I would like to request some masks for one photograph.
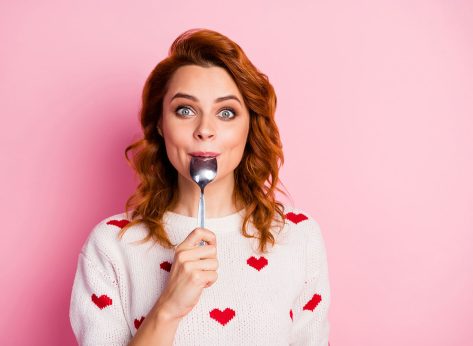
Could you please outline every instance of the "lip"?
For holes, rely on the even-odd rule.
[[[220,153],[212,152],[204,152],[198,151],[200,152],[193,152],[189,153],[190,156],[201,157],[216,157],[220,155]]]

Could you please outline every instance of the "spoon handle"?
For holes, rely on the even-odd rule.
[[[198,214],[198,224],[200,228],[204,228],[205,222],[205,204],[204,195],[202,191],[201,191],[199,203]],[[201,240],[199,244],[199,246],[203,246],[207,244],[205,241]]]

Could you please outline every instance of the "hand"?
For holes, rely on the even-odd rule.
[[[183,242],[176,247],[174,258],[166,288],[163,291],[156,305],[168,318],[175,319],[180,319],[189,313],[198,302],[203,289],[211,286],[217,279],[218,260],[217,259],[216,237],[214,233],[207,229],[203,228],[195,228],[187,237]],[[209,245],[197,246],[201,240],[205,240]]]

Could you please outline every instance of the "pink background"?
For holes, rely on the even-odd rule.
[[[217,30],[235,40],[275,86],[278,97],[277,117],[287,157],[281,176],[296,206],[306,210],[319,221],[327,244],[332,291],[330,345],[472,345],[473,336],[473,231],[473,7],[470,1],[244,1],[223,5],[218,1],[126,2],[89,0],[67,5],[60,1],[28,1],[0,3],[0,86],[2,130],[0,144],[2,167],[0,175],[2,220],[0,275],[2,292],[0,296],[0,345],[75,345],[68,318],[69,298],[79,250],[92,227],[105,217],[123,211],[125,201],[135,186],[133,175],[124,160],[124,148],[141,134],[137,117],[142,85],[155,64],[164,58],[172,41],[187,28],[204,27]]]

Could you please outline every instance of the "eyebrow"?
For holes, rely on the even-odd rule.
[[[171,98],[170,103],[173,99],[178,98],[184,98],[192,100],[196,102],[200,101],[194,96],[188,94],[182,93],[177,93]],[[234,95],[229,95],[225,96],[217,98],[214,102],[216,103],[224,101],[229,99],[233,99],[237,101],[241,104],[240,100]]]

